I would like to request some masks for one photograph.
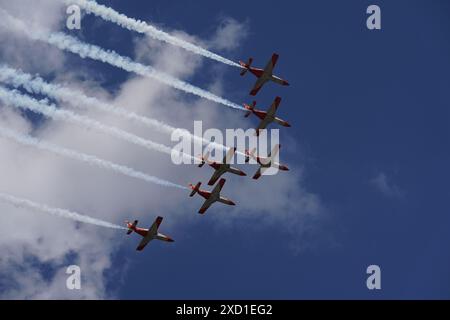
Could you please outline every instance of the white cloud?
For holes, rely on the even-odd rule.
[[[8,279],[8,289],[0,294],[6,298],[99,298],[112,297],[104,290],[108,280],[103,276],[111,265],[111,257],[120,243],[134,251],[136,243],[117,231],[76,224],[70,221],[16,208],[0,203],[0,279]],[[0,191],[56,207],[65,208],[118,224],[125,219],[139,219],[143,225],[149,225],[158,214],[165,215],[164,227],[174,238],[183,233],[182,225],[197,218],[197,212],[202,202],[200,198],[190,198],[183,191],[152,185],[40,151],[20,146],[0,138]],[[193,97],[151,80],[131,75],[114,95],[106,92],[92,76],[81,68],[71,68],[64,65],[64,54],[47,46],[23,40],[17,35],[0,34],[2,60],[27,72],[56,73],[57,78],[72,86],[135,112],[158,119],[176,127],[192,129],[194,120],[202,120],[204,129],[210,127],[247,128],[249,124],[240,112]],[[237,201],[238,206],[231,208],[217,204],[208,211],[222,228],[231,228],[235,222],[276,224],[294,234],[302,234],[305,219],[319,215],[323,209],[319,198],[305,190],[300,165],[291,165],[291,171],[256,181],[248,177],[228,176],[223,193]],[[212,168],[172,165],[167,155],[149,151],[102,134],[59,122],[48,121],[35,132],[22,114],[0,104],[0,125],[22,132],[29,132],[59,145],[95,155],[180,184],[208,180],[212,172]],[[188,79],[201,70],[202,59],[186,51],[145,38],[135,41],[136,57],[172,75]],[[169,137],[109,114],[88,110],[84,114],[97,120],[168,145],[172,144]],[[215,39],[210,42],[218,49],[233,49],[242,39],[244,27],[231,19],[218,29]],[[81,291],[70,291],[65,288],[65,269],[70,253],[75,253],[75,262],[81,266],[84,279]],[[57,30],[61,21],[60,12],[49,7],[47,1],[43,1],[45,12],[35,15],[32,22]],[[0,6],[11,12],[22,9],[21,18],[40,8],[30,2],[14,5],[9,1],[0,0]],[[225,94],[219,72],[209,88],[220,95]],[[40,267],[42,263],[49,264],[57,273],[45,276]],[[251,177],[257,166],[242,166]],[[175,33],[186,39],[194,39],[181,32]],[[38,260],[38,264],[30,262],[30,258]],[[63,108],[71,107],[62,103]]]
[[[228,50],[233,50],[237,48],[248,35],[248,24],[245,22],[241,23],[229,17],[225,17],[221,19],[221,20],[215,36],[209,43],[209,46],[219,51]]]
[[[10,63],[10,65],[26,69],[32,72],[40,72],[44,74],[59,70],[64,67],[65,60],[62,52],[54,48],[49,47],[40,43],[30,42],[18,33],[11,30],[0,29],[0,38],[2,43],[2,47],[0,51],[0,58],[2,62]],[[26,23],[27,27],[33,30],[39,29],[46,30],[57,30],[65,18],[65,11],[61,2],[52,0],[16,0],[12,1],[8,0],[0,0],[0,8],[5,10],[15,17],[19,18]]]
[[[401,197],[404,195],[404,191],[399,188],[384,172],[379,172],[377,175],[370,180],[371,185],[377,189],[380,192],[386,196],[391,197]]]

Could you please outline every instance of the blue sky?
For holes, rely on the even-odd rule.
[[[154,22],[207,38],[213,31],[220,18],[224,16],[247,22],[250,33],[244,44],[227,56],[236,59],[254,56],[256,65],[263,65],[273,51],[281,56],[276,72],[291,82],[291,87],[283,88],[267,85],[257,98],[268,103],[276,94],[284,98],[280,113],[294,124],[289,133],[298,141],[300,148],[286,160],[289,164],[306,160],[307,188],[321,196],[327,208],[326,218],[317,222],[319,231],[311,240],[313,248],[296,252],[289,244],[292,239],[282,226],[273,226],[250,232],[241,226],[224,233],[216,230],[207,222],[184,230],[192,236],[171,247],[156,245],[142,256],[122,250],[116,259],[118,263],[126,257],[133,261],[119,290],[122,298],[450,298],[449,278],[450,256],[444,245],[448,242],[449,209],[449,127],[450,43],[447,32],[450,4],[445,1],[286,1],[277,3],[262,1],[257,3],[196,1],[192,3],[157,1],[145,4],[141,1],[112,1],[112,6],[127,15]],[[246,98],[245,92],[254,80],[239,79],[234,68],[227,70],[226,96],[238,101]],[[365,268],[371,264],[381,265],[383,290],[376,292],[367,290]],[[382,12],[382,31],[370,31],[365,27],[366,7],[378,3]],[[390,186],[402,191],[400,195],[383,193],[372,180],[382,173]],[[129,33],[112,27],[116,42],[123,37],[129,39]]]
[[[450,254],[446,247],[450,239],[448,228],[450,224],[449,206],[450,120],[450,52],[449,27],[450,3],[446,1],[278,1],[243,2],[239,1],[164,1],[114,0],[106,3],[128,16],[159,24],[162,28],[182,30],[201,39],[211,38],[220,22],[227,16],[245,24],[249,33],[241,46],[223,54],[234,61],[254,57],[254,66],[263,66],[274,51],[281,55],[275,72],[290,81],[290,88],[267,84],[257,96],[259,107],[267,106],[277,94],[284,98],[278,114],[294,125],[281,133],[281,143],[296,140],[295,148],[287,146],[284,162],[304,168],[304,188],[320,197],[324,212],[313,223],[311,232],[300,237],[280,223],[262,224],[257,220],[240,224],[238,218],[232,227],[219,227],[212,211],[200,221],[176,228],[180,234],[171,234],[176,240],[175,244],[153,243],[141,254],[137,254],[127,241],[113,255],[112,268],[106,271],[109,290],[124,299],[311,299],[450,298]],[[72,33],[89,42],[133,57],[133,39],[140,36],[92,16],[85,16],[83,30]],[[251,101],[248,92],[254,81],[253,76],[239,77],[237,68],[220,66],[224,76],[223,96],[233,101]],[[84,66],[99,75],[105,88],[114,93],[127,78],[127,73],[100,63],[85,61]],[[371,31],[366,28],[366,9],[371,3],[381,6],[382,30]],[[200,73],[188,80],[201,87],[206,87],[219,63],[205,60]],[[382,289],[370,291],[366,286],[366,267],[372,264],[380,265]],[[191,210],[180,208],[184,215],[195,215]],[[248,194],[248,201],[258,201],[254,194]],[[162,232],[171,233],[169,224]],[[236,112],[225,108],[224,113]]]

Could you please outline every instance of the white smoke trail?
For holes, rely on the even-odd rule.
[[[16,197],[5,193],[0,193],[0,201],[11,204],[16,207],[21,208],[41,211],[53,215],[74,220],[79,222],[86,223],[113,229],[127,230],[127,228],[114,224],[98,219],[94,218],[74,212],[69,211],[65,209],[53,208],[46,205],[37,203],[30,200],[25,199]]]
[[[17,108],[27,109],[31,111],[40,113],[55,120],[60,120],[84,126],[84,127],[94,129],[115,137],[151,150],[155,150],[172,156],[172,149],[162,144],[147,140],[135,135],[117,128],[104,125],[97,121],[87,117],[73,113],[72,111],[57,109],[53,104],[49,104],[46,99],[40,101],[15,91],[8,90],[0,86],[0,100],[9,105],[11,105]],[[180,153],[181,156],[186,157],[190,160],[194,159],[192,156],[185,153]]]
[[[61,156],[72,159],[84,162],[94,166],[109,170],[151,183],[157,184],[162,186],[171,187],[182,189],[187,189],[189,188],[152,176],[151,176],[128,167],[120,165],[98,158],[94,156],[78,152],[49,143],[27,135],[21,134],[12,130],[0,127],[0,136],[13,140],[18,143],[27,146],[34,147],[41,150],[48,151]]]
[[[9,67],[5,65],[0,65],[0,81],[7,83],[17,88],[22,87],[32,94],[43,94],[58,100],[66,102],[76,107],[81,108],[85,106],[91,106],[98,109],[109,112],[140,123],[164,133],[171,134],[178,129],[160,121],[139,115],[122,108],[104,102],[94,97],[88,97],[83,92],[62,86],[58,84],[52,84],[45,81],[39,76],[33,76],[29,74]],[[228,149],[224,145],[212,142],[192,134],[186,130],[182,130],[183,135],[200,143],[205,145],[209,144],[220,150]]]
[[[223,63],[234,67],[242,68],[239,64],[203,48],[171,35],[145,22],[128,17],[118,12],[111,8],[99,4],[94,1],[78,0],[64,0],[68,5],[75,4],[81,7],[88,13],[93,14],[107,21],[117,24],[123,28],[147,35],[155,39],[177,46],[194,53]]]
[[[89,97],[85,95],[80,91],[59,85],[60,84],[52,84],[45,81],[41,77],[32,75],[9,67],[5,65],[0,65],[0,81],[10,84],[16,88],[23,87],[31,94],[43,94],[58,100],[66,102],[78,108],[82,108],[85,106],[91,106],[103,111],[106,111],[114,114],[145,125],[151,128],[155,128],[163,132],[170,133],[176,129],[160,121],[142,116],[127,110],[104,102],[94,97]]]
[[[158,71],[152,67],[138,63],[127,57],[120,55],[114,51],[110,50],[106,50],[100,47],[82,42],[75,38],[60,32],[52,33],[44,32],[37,30],[30,30],[22,21],[10,16],[5,10],[0,9],[3,16],[0,20],[0,24],[6,28],[14,28],[21,31],[32,39],[46,42],[62,50],[68,51],[78,55],[82,58],[89,58],[109,64],[129,72],[133,72],[142,76],[154,79],[172,87],[181,90],[235,109],[246,110],[243,107],[228,100],[176,78],[168,74]]]

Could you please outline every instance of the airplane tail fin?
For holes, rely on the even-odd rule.
[[[189,185],[192,190],[192,191],[189,196],[192,197],[199,191],[199,188],[201,184],[201,182],[199,182],[194,186],[191,184],[189,184]]]
[[[244,116],[246,118],[252,113],[256,105],[256,101],[253,101],[252,105],[244,104],[244,108],[248,110]]]
[[[249,58],[248,63],[247,63],[240,61],[239,62],[241,66],[243,69],[240,73],[241,76],[244,76],[250,67],[253,61],[253,58]]]
[[[126,234],[128,235],[132,233],[133,232],[133,228],[135,228],[137,226],[138,222],[138,220],[135,220],[132,224],[128,221],[125,221],[127,225],[128,229],[127,233]]]
[[[203,156],[201,156],[201,163],[197,166],[199,167],[203,167],[203,165],[204,165],[206,161],[208,161],[210,155],[210,151],[209,151]]]

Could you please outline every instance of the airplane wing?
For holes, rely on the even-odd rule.
[[[146,237],[142,239],[138,246],[136,250],[138,251],[142,251],[146,246],[153,238],[150,234],[149,232]]]
[[[158,229],[163,219],[162,217],[158,216],[155,220],[151,227],[149,229],[148,234],[153,235],[157,234]]]
[[[280,148],[280,144],[276,144],[272,149],[268,157],[271,158],[272,158],[276,157],[279,152]]]
[[[222,178],[212,191],[211,194],[212,195],[216,194],[220,194],[220,192],[222,189],[226,181],[226,180]]]
[[[155,220],[151,227],[150,227],[146,237],[143,238],[139,244],[136,250],[141,251],[145,248],[145,247],[154,237],[157,233],[159,227],[163,219],[162,217],[158,216]]]
[[[229,169],[228,167],[228,172],[238,175],[244,175],[246,174],[242,171],[236,168],[230,167]]]
[[[212,191],[210,197],[206,200],[202,206],[199,211],[200,214],[202,214],[217,200],[213,200],[213,199],[217,199],[221,197],[217,196],[219,197],[215,197],[215,195],[220,195],[220,191],[221,191],[226,181],[226,180],[222,178],[216,185]]]
[[[232,157],[233,157],[236,150],[236,148],[230,148],[230,149],[227,153],[223,159],[223,160],[222,164],[223,163],[229,164],[231,161]]]
[[[264,171],[268,169],[267,165],[272,165],[273,161],[274,163],[274,158],[278,155],[280,147],[280,144],[276,144],[269,153],[267,157],[264,157],[260,156],[259,158],[259,162],[263,165],[260,169],[262,170],[262,173],[259,169],[253,178],[256,179],[258,179],[261,174],[265,172]]]
[[[264,84],[268,81],[267,78],[263,77],[259,77],[261,78],[258,78],[253,88],[250,92],[250,95],[255,96]]]
[[[267,115],[260,123],[257,128],[256,131],[257,131],[257,135],[259,134],[259,130],[265,129],[270,123],[270,120],[269,122]]]
[[[257,180],[258,179],[261,177],[268,168],[262,167],[260,167],[257,171],[253,177],[253,179]]]
[[[210,180],[209,179],[208,185],[212,186],[212,184],[213,186],[216,182],[220,177],[223,173],[222,170],[218,169],[213,173],[213,174]]]
[[[279,105],[281,101],[281,99],[280,97],[276,97],[274,101],[267,112],[267,115],[272,117],[273,116],[274,116]]]
[[[211,197],[206,200],[205,201],[199,211],[200,214],[204,214],[206,211],[214,202],[214,201],[209,199],[211,199]]]
[[[264,72],[269,74],[272,75],[273,71],[273,69],[275,66],[277,62],[279,56],[277,55],[279,54],[274,53],[264,69]]]

